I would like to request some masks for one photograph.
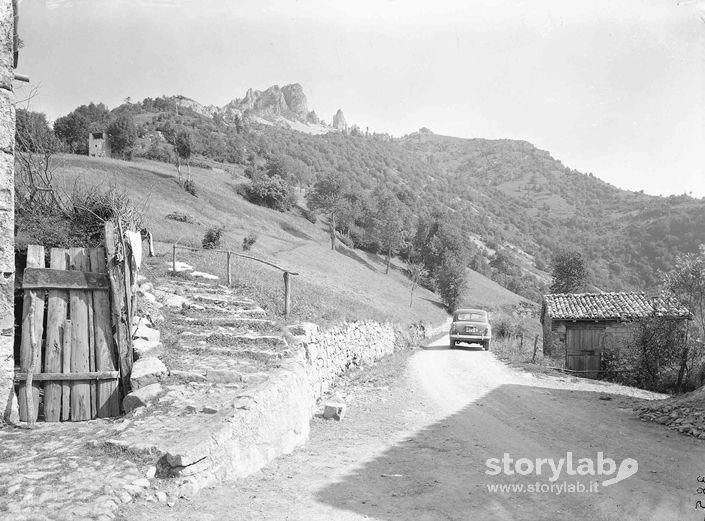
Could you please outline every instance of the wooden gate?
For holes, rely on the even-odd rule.
[[[568,327],[566,331],[566,369],[579,372],[580,376],[584,376],[590,378],[597,378],[599,375],[601,354],[602,350],[604,333],[604,328],[600,327],[578,326],[576,327]]]
[[[45,250],[43,246],[28,246],[27,265],[23,277],[24,298],[20,355],[20,373],[15,374],[19,384],[20,419],[25,422],[38,417],[40,389],[43,385],[44,417],[46,421],[77,421],[116,416],[120,415],[120,397],[117,347],[114,343],[111,318],[110,279],[106,271],[106,257],[104,248],[51,248],[50,253],[50,267],[45,268]]]

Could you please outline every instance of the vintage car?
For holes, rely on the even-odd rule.
[[[477,309],[457,309],[453,314],[452,323],[450,329],[450,345],[451,349],[455,348],[458,343],[471,343],[480,344],[485,350],[489,351],[491,338],[491,326],[489,320],[488,314],[485,310]]]

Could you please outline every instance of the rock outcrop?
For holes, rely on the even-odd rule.
[[[308,111],[307,101],[301,85],[297,83],[286,85],[280,88],[277,84],[263,91],[248,89],[244,98],[231,101],[223,109],[227,112],[241,112],[250,111],[259,116],[281,116],[291,120],[306,122]]]
[[[344,114],[340,108],[336,113],[333,118],[333,128],[334,128],[343,132],[347,132],[348,128],[346,120]]]

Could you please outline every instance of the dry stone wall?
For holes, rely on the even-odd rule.
[[[298,357],[303,363],[314,400],[319,398],[330,389],[336,378],[352,367],[371,364],[399,350],[407,347],[417,340],[425,337],[429,333],[421,326],[413,326],[405,330],[388,323],[383,324],[372,321],[357,321],[342,324],[322,333],[318,326],[312,323],[305,323],[290,327],[289,331],[294,337],[294,343],[298,351]]]
[[[13,389],[14,357],[13,353],[14,335],[14,303],[13,299],[14,283],[14,151],[15,117],[13,86],[14,71],[13,66],[13,32],[14,24],[12,0],[0,0],[0,423],[18,421],[17,404]]]

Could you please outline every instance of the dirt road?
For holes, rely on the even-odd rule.
[[[666,521],[703,520],[705,510],[696,510],[698,476],[705,476],[704,442],[637,420],[631,408],[641,401],[632,389],[569,378],[536,377],[509,368],[488,353],[474,348],[449,351],[447,337],[430,347],[382,364],[370,371],[345,380],[338,391],[350,408],[342,423],[313,418],[311,442],[247,479],[218,485],[189,500],[180,500],[171,508],[161,504],[141,502],[121,510],[122,519],[199,520],[413,520],[645,520]],[[629,477],[607,486],[600,484],[621,474]],[[488,488],[503,485],[518,488],[501,491]],[[530,484],[540,492],[526,491]],[[603,475],[589,475],[603,468]],[[512,476],[500,471],[506,466]]]

